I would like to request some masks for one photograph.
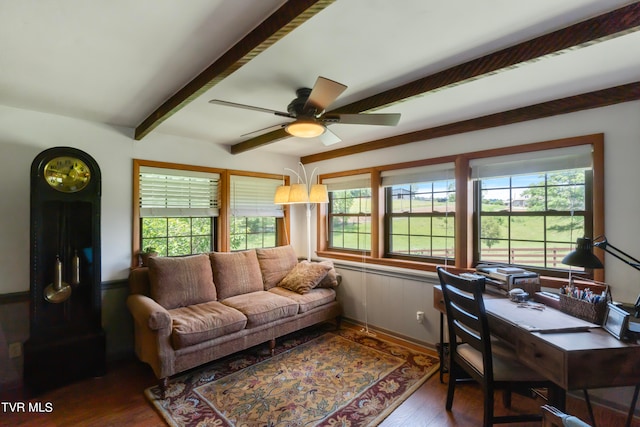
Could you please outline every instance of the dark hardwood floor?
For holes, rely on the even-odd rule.
[[[142,390],[157,383],[154,375],[148,366],[135,360],[127,360],[109,364],[107,376],[81,381],[27,400],[23,392],[17,391],[0,393],[0,401],[14,404],[23,402],[28,412],[28,402],[39,403],[44,413],[12,412],[4,403],[0,409],[0,426],[153,426],[164,425],[163,421],[144,397]],[[482,395],[478,385],[471,383],[460,384],[457,388],[452,412],[445,411],[447,384],[442,384],[437,372],[404,402],[382,423],[381,427],[414,426],[480,426],[482,422]],[[598,427],[612,427],[624,425],[625,415],[595,406],[595,410]],[[513,399],[512,412],[534,410],[544,403],[541,399],[534,400],[515,395]],[[569,398],[567,411],[587,421],[588,417],[583,400]],[[505,412],[498,397],[496,412]],[[535,426],[541,423],[527,423],[522,426]],[[634,420],[633,426],[640,427],[640,421]]]

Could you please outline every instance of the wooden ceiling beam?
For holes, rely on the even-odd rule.
[[[135,139],[140,140],[165,120],[254,58],[289,33],[336,0],[289,0],[242,39],[228,50],[201,73],[188,83],[161,105],[135,129]]]
[[[496,127],[532,120],[538,119],[621,103],[640,99],[640,81],[628,84],[537,104],[502,112],[412,132],[381,139],[307,156],[300,157],[301,163],[307,164],[339,157],[357,154],[406,144]]]
[[[398,102],[402,102],[429,92],[438,90],[468,82],[521,66],[545,57],[591,45],[597,42],[607,40],[640,29],[640,1],[630,5],[510,47],[411,82],[352,103],[330,112],[331,113],[358,113],[386,107]]]
[[[546,56],[555,55],[561,52],[579,48],[640,29],[640,1],[630,5],[510,47],[425,77],[349,104],[329,112],[326,114],[357,113],[378,109],[438,90],[468,82],[532,62]],[[257,148],[288,136],[284,130],[277,131],[241,142],[232,146],[231,152],[235,154]],[[341,152],[342,148],[335,150]]]

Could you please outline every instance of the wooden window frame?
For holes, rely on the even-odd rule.
[[[453,267],[461,271],[473,271],[474,227],[473,185],[469,163],[472,159],[499,156],[582,145],[591,145],[593,162],[592,227],[594,237],[604,234],[604,135],[600,133],[533,143],[465,153],[437,158],[353,170],[321,175],[320,180],[337,177],[369,173],[371,177],[372,210],[371,233],[372,246],[370,254],[366,255],[334,251],[328,249],[328,208],[324,205],[319,205],[317,220],[317,256],[356,262],[365,262],[371,264],[434,272],[439,264],[384,257],[384,224],[385,220],[384,189],[381,185],[381,174],[383,170],[396,169],[451,162],[455,164],[456,197],[455,246],[455,260]],[[541,277],[542,286],[558,287],[565,283],[566,279],[554,277]],[[604,283],[604,269],[594,271],[594,280]],[[604,263],[604,254],[596,251],[595,255]]]
[[[215,245],[218,251],[230,252],[230,223],[231,219],[230,196],[230,175],[237,175],[250,176],[273,179],[282,179],[285,185],[289,185],[290,177],[274,174],[215,168],[201,166],[137,159],[133,159],[132,200],[132,238],[131,269],[139,266],[138,254],[141,249],[140,245],[141,239],[139,194],[139,185],[140,167],[144,166],[149,167],[216,173],[220,174],[219,188],[220,198],[219,216],[214,219],[217,230]],[[290,216],[289,206],[284,206],[284,218],[277,218],[277,245],[283,245],[288,244],[290,232]]]

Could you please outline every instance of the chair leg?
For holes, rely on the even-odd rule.
[[[511,408],[511,401],[512,391],[508,388],[503,390],[502,395],[503,406],[508,409]]]
[[[589,395],[587,389],[583,389],[583,391],[587,407],[591,422],[593,427],[596,427],[596,424],[594,415]]]
[[[484,421],[483,423],[484,427],[489,427],[493,425],[494,411],[494,388],[488,385],[483,386],[484,396]]]
[[[455,387],[457,380],[458,369],[454,365],[454,363],[451,359],[449,362],[449,366],[448,373],[449,371],[448,388],[446,404],[446,410],[449,411],[452,409],[453,399],[454,397]]]

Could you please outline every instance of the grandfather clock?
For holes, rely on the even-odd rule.
[[[29,392],[36,394],[83,378],[103,375],[106,369],[105,350],[105,335],[101,325],[101,264],[100,223],[101,173],[96,161],[84,151],[68,147],[56,147],[45,150],[36,157],[31,165],[30,262],[30,337],[24,346],[24,381]]]

